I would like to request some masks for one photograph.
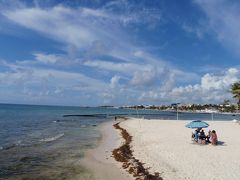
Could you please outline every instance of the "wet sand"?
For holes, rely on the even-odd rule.
[[[128,180],[135,179],[130,175],[121,167],[121,163],[117,162],[112,156],[112,151],[123,143],[123,139],[121,138],[120,133],[114,129],[113,124],[117,122],[116,121],[113,121],[102,124],[99,128],[101,132],[102,136],[102,137],[96,149],[89,150],[85,155],[85,157],[81,162],[84,166],[93,172],[93,178],[97,180]],[[92,177],[88,178],[91,179]]]

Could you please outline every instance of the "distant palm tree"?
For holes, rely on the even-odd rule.
[[[236,98],[238,102],[237,101],[238,106],[238,110],[239,110],[240,104],[240,80],[239,82],[233,83],[231,86],[231,93],[232,93],[234,98]]]

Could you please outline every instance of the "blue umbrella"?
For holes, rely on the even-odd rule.
[[[185,127],[190,128],[205,128],[209,126],[209,124],[203,121],[199,120],[195,120],[191,122],[186,125],[185,126]]]

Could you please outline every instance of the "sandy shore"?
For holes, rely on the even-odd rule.
[[[113,128],[113,124],[117,122],[115,121],[110,121],[112,122],[108,122],[101,125],[100,129],[102,136],[101,140],[98,145],[96,149],[90,150],[86,153],[85,158],[81,161],[81,165],[82,164],[93,172],[94,179],[99,180],[130,180],[134,178],[130,175],[124,170],[121,167],[122,164],[116,161],[115,160],[112,156],[112,150],[120,146],[123,142],[123,140],[121,136],[120,137],[120,132]],[[92,180],[92,177],[88,178]]]
[[[134,157],[145,163],[144,167],[151,167],[149,171],[152,172],[159,172],[163,178],[167,180],[182,179],[200,180],[204,179],[229,180],[239,179],[240,175],[240,126],[236,123],[224,121],[209,121],[210,129],[215,129],[218,135],[220,141],[225,142],[221,145],[216,146],[208,145],[202,145],[194,144],[191,140],[191,129],[185,128],[185,125],[190,121],[160,120],[131,119],[120,123],[120,126],[128,131],[129,134],[133,136],[132,148]]]

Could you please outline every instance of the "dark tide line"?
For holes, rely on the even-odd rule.
[[[132,138],[126,130],[119,126],[119,123],[117,123],[113,125],[115,128],[120,130],[122,136],[125,141],[123,145],[118,148],[114,149],[112,152],[112,154],[116,161],[121,162],[122,162],[122,167],[128,171],[126,172],[128,172],[134,176],[136,180],[142,180],[140,179],[147,180],[164,180],[162,179],[164,178],[160,177],[160,173],[156,172],[153,174],[152,174],[147,170],[150,168],[144,168],[143,163],[134,157],[132,151],[130,147],[130,143],[132,142]]]
[[[91,115],[87,114],[83,115],[73,114],[65,114],[67,115],[63,115],[63,117],[73,117],[71,116],[76,117],[105,117],[108,115],[104,114],[93,114]]]

